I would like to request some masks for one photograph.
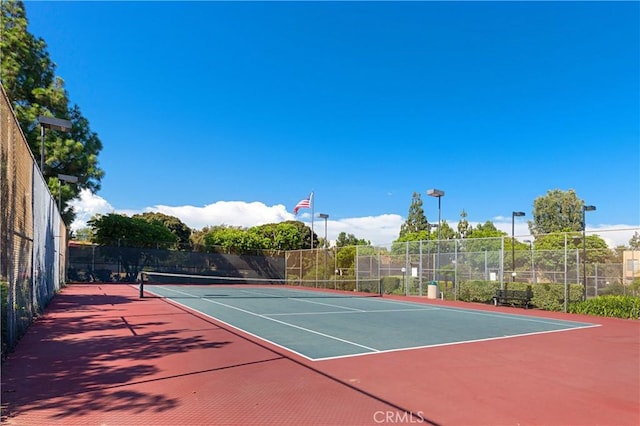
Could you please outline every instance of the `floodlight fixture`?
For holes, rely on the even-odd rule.
[[[44,164],[45,142],[45,128],[60,131],[67,132],[71,130],[72,126],[71,122],[67,120],[54,117],[43,116],[39,116],[38,119],[41,129],[41,141],[40,164],[40,170],[44,175]]]
[[[73,184],[78,182],[78,177],[64,174],[58,174],[58,178],[59,182],[58,189],[59,194],[58,195],[58,210],[59,214],[62,214],[61,203],[61,190],[62,182],[65,182]]]

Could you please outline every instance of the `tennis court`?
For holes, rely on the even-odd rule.
[[[151,295],[165,298],[215,319],[246,333],[314,361],[431,347],[510,338],[537,334],[558,332],[599,326],[596,324],[441,306],[375,297],[361,297],[355,294],[273,285],[147,285],[143,287],[147,298]]]
[[[267,425],[298,424],[342,426],[390,424],[469,425],[639,425],[640,323],[634,321],[400,296],[366,297],[324,290],[275,286],[145,285],[142,299],[137,284],[69,284],[53,301],[2,366],[2,421],[8,424],[121,425]]]

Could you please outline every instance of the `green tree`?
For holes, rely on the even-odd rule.
[[[289,223],[293,225],[298,229],[299,233],[302,237],[302,241],[300,246],[294,249],[311,249],[311,229],[301,221],[285,221],[284,224]],[[314,230],[313,235],[313,240],[314,242],[313,247],[316,248],[318,247],[318,237]]]
[[[347,234],[344,232],[340,232],[336,240],[336,246],[339,247],[355,246],[362,245],[371,245],[369,240],[362,239],[358,239],[355,235],[351,234]]]
[[[201,252],[206,251],[205,246],[205,241],[204,239],[206,235],[212,228],[208,227],[205,227],[200,230],[192,230],[190,238],[190,243],[194,251],[198,251]]]
[[[483,224],[478,224],[471,232],[469,236],[471,238],[484,238],[501,237],[508,234],[504,232],[497,229],[491,221],[487,221]]]
[[[484,269],[485,257],[493,264],[499,262],[498,257],[502,247],[502,238],[506,233],[497,229],[491,221],[487,221],[483,224],[479,224],[474,228],[470,228],[465,238],[461,241],[460,250],[465,252],[465,258],[472,268],[479,269]]]
[[[72,239],[79,241],[84,241],[88,242],[92,240],[93,234],[92,229],[89,227],[84,227],[75,231],[71,236]]]
[[[566,255],[570,259],[575,259],[576,255],[582,263],[583,247],[582,233],[578,232],[572,233],[557,233],[547,234],[536,237],[535,244],[535,262],[540,271],[548,270],[553,271],[561,270],[560,265],[564,265]],[[589,268],[591,264],[604,263],[609,258],[615,256],[615,252],[609,249],[605,241],[597,235],[588,235],[585,240],[586,250],[586,262]],[[547,278],[554,281],[561,281],[560,277],[552,276]]]
[[[357,246],[371,246],[371,241],[357,238],[355,235],[342,232],[340,232],[336,240],[336,265],[343,275],[350,275],[354,273],[355,269],[355,261],[358,248]]]
[[[236,253],[245,253],[258,250],[291,250],[308,249],[311,245],[311,237],[310,228],[300,221],[287,221],[283,222],[261,225],[250,228],[235,227],[224,225],[206,227],[201,230],[192,232],[190,239],[192,244],[197,251],[208,251],[215,250],[215,247],[223,247]]]
[[[248,232],[254,235],[256,240],[260,242],[261,249],[278,250],[296,250],[302,248],[305,234],[309,235],[308,228],[302,230],[290,221],[285,222],[262,225],[250,228]]]
[[[629,248],[632,250],[640,250],[640,234],[636,231],[629,241]]]
[[[458,224],[457,228],[458,232],[458,236],[463,239],[468,237],[472,231],[472,228],[466,218],[467,218],[467,214],[465,210],[463,209],[460,215],[461,218]]]
[[[23,2],[1,0],[0,5],[0,53],[0,80],[11,102],[20,126],[35,157],[39,158],[41,143],[40,128],[36,118],[41,115],[67,119],[72,123],[71,131],[64,133],[51,130],[45,133],[45,150],[44,177],[52,193],[61,195],[64,222],[68,225],[74,220],[75,212],[68,207],[68,201],[77,197],[81,189],[88,189],[94,193],[98,190],[104,173],[98,166],[98,155],[102,148],[102,144],[97,135],[90,130],[88,120],[83,117],[77,105],[69,106],[68,95],[64,87],[64,81],[55,74],[55,65],[50,58],[45,41],[32,35],[28,30],[28,22]],[[78,184],[59,186],[57,174],[65,174],[78,177]]]
[[[144,265],[151,265],[154,259],[164,258],[169,255],[166,251],[156,250],[169,248],[175,245],[177,238],[168,228],[157,222],[149,222],[139,217],[130,217],[123,215],[112,213],[105,215],[98,215],[92,218],[88,223],[92,231],[92,241],[102,246],[112,246],[110,257],[121,264],[125,273],[125,281],[132,282],[136,280],[138,273]]]
[[[408,232],[394,241],[394,243],[406,242],[417,241],[424,241],[438,238],[436,233],[430,233],[425,230],[416,232]]]
[[[235,227],[224,225],[212,227],[208,233],[204,237],[206,251],[214,251],[219,247],[225,248],[225,249],[237,254],[242,254],[258,248],[260,241],[254,236],[249,234],[245,228],[239,227]]]
[[[261,250],[296,250],[310,247],[310,229],[300,221],[288,221],[275,224],[267,224],[249,228],[245,228],[222,225],[209,228],[203,238],[205,248],[209,251],[213,250],[217,247],[221,247],[239,254],[254,252]]]
[[[419,192],[414,192],[406,221],[402,224],[400,229],[399,238],[403,238],[408,234],[415,234],[423,231],[430,232],[430,226],[425,215],[423,207],[423,202]]]
[[[130,217],[120,214],[113,213],[104,215],[98,215],[92,218],[88,223],[92,231],[92,242],[105,246],[121,246],[147,248],[168,248],[173,246],[176,242],[177,238],[170,230],[160,223],[155,222],[151,222],[139,217]]]
[[[531,233],[535,236],[557,232],[567,232],[580,231],[584,228],[582,223],[584,202],[578,198],[574,190],[562,191],[557,189],[548,191],[545,196],[538,197],[534,202],[533,217],[533,221],[529,221],[529,228]]]
[[[456,237],[456,233],[452,227],[448,224],[446,220],[442,220],[440,224],[440,228],[441,228],[438,233],[440,240],[448,240],[455,239]]]
[[[151,223],[157,223],[162,225],[168,229],[177,239],[177,248],[185,250],[191,249],[191,243],[190,239],[192,230],[178,218],[158,212],[145,212],[145,213],[133,215],[134,218],[141,218]]]

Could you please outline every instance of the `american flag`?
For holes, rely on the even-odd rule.
[[[313,194],[312,192],[311,195],[307,198],[303,199],[297,203],[293,210],[294,214],[297,215],[299,209],[304,208],[310,208],[311,206],[311,201]]]

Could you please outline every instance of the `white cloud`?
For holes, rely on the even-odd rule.
[[[80,197],[71,201],[70,204],[74,209],[76,213],[76,217],[74,221],[71,225],[72,230],[76,230],[81,228],[86,227],[86,223],[90,218],[96,214],[106,214],[114,211],[113,207],[103,198],[86,189],[80,191]]]
[[[335,241],[341,232],[354,235],[356,238],[368,240],[374,245],[387,245],[398,238],[400,228],[404,220],[400,215],[392,214],[384,214],[384,215],[355,218],[349,218],[327,221],[327,239],[331,241]],[[317,218],[314,222],[314,231],[320,237],[324,238],[324,220]]]
[[[628,225],[609,225],[605,224],[591,225],[587,224],[586,231],[586,235],[590,235],[597,234],[606,242],[609,247],[613,248],[619,246],[627,246],[634,233],[639,231],[638,226]],[[533,240],[526,221],[519,221],[516,219],[514,227],[514,232],[515,238],[521,241],[529,239]],[[496,228],[506,233],[510,236],[512,232],[512,225],[511,218],[497,217],[492,220]]]
[[[88,220],[95,214],[118,213],[130,216],[137,213],[150,212],[158,212],[177,217],[192,229],[201,229],[206,226],[225,225],[247,227],[298,219],[311,226],[311,212],[303,209],[297,218],[281,204],[268,206],[260,202],[220,201],[200,207],[194,206],[172,206],[158,205],[140,210],[116,209],[105,199],[84,189],[79,198],[72,202],[77,215],[71,227],[75,230],[85,227]],[[327,219],[327,238],[331,241],[335,241],[339,233],[353,234],[356,238],[368,240],[374,245],[386,246],[398,238],[400,228],[405,218],[396,214],[382,214],[384,215],[352,218]],[[587,227],[587,234],[596,233],[602,237],[611,248],[620,245],[627,245],[637,228],[630,225],[596,225]],[[514,234],[519,241],[531,239],[526,220],[515,220]],[[497,217],[492,220],[497,229],[511,235],[511,217]],[[324,238],[324,219],[314,218],[313,222],[314,232],[320,237]],[[457,221],[446,221],[455,228]],[[477,226],[477,222],[470,222],[470,226]]]
[[[193,229],[201,229],[206,226],[219,225],[225,225],[247,227],[257,226],[269,223],[278,223],[284,221],[293,219],[294,215],[288,212],[285,206],[281,204],[273,206],[268,206],[260,202],[253,202],[249,203],[240,201],[219,201],[212,204],[205,205],[204,207],[188,206],[180,206],[176,207],[160,205],[144,209],[148,212],[159,212],[180,218],[185,224]]]

